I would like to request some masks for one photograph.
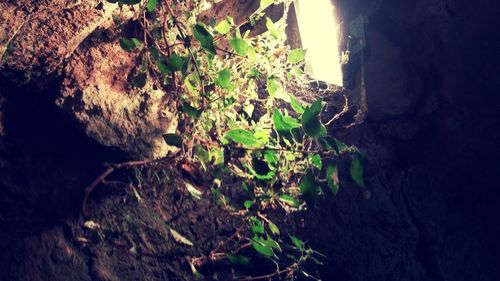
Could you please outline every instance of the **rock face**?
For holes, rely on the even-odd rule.
[[[0,33],[0,53],[2,57],[0,67],[22,73],[28,80],[33,76],[52,74],[64,60],[69,57],[80,44],[86,38],[98,27],[105,25],[111,21],[112,12],[116,9],[117,5],[99,1],[73,1],[59,0],[55,1],[26,2],[21,4],[8,1],[0,4],[0,20],[8,24],[2,24],[2,29]]]
[[[121,149],[134,157],[158,158],[165,155],[169,148],[162,138],[162,134],[175,132],[177,125],[175,114],[175,105],[169,103],[168,95],[159,90],[155,90],[149,85],[140,90],[132,88],[127,78],[135,66],[138,59],[137,55],[126,52],[119,47],[116,39],[111,42],[90,42],[87,47],[83,47],[74,54],[64,70],[65,76],[61,90],[61,97],[57,102],[83,129],[87,135],[104,145]]]
[[[168,149],[161,136],[163,133],[175,131],[176,125],[174,114],[168,110],[166,95],[161,91],[150,88],[143,91],[138,91],[131,88],[127,79],[137,61],[137,57],[121,50],[117,42],[117,38],[113,38],[113,42],[103,42],[104,32],[94,32],[99,29],[113,29],[112,17],[118,10],[118,5],[103,1],[80,1],[60,0],[56,1],[25,1],[21,3],[14,1],[7,1],[0,4],[0,19],[2,23],[0,30],[0,67],[4,76],[9,76],[19,84],[32,80],[43,85],[47,79],[46,76],[55,77],[62,74],[61,96],[56,103],[80,126],[87,135],[105,146],[117,148],[128,153],[130,157],[163,157]],[[169,108],[176,109],[170,103]]]

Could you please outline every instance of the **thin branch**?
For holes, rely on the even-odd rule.
[[[130,161],[128,162],[114,164],[110,164],[104,172],[99,176],[88,186],[84,190],[84,194],[82,202],[82,212],[85,217],[87,216],[86,207],[88,199],[90,195],[100,183],[103,183],[109,175],[110,175],[115,171],[124,168],[143,166],[161,162],[165,161],[178,154],[180,150],[170,153],[165,157],[157,159],[151,160]]]
[[[288,267],[284,269],[276,272],[265,275],[254,277],[249,277],[241,279],[238,280],[245,281],[262,280],[269,279],[276,276],[279,276],[285,273],[289,272],[293,270],[291,267]]]

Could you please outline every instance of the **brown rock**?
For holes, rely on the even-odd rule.
[[[174,104],[168,104],[168,95],[159,90],[154,90],[151,85],[147,85],[142,89],[133,88],[127,80],[137,63],[138,55],[126,52],[121,49],[117,41],[111,42],[93,42],[75,53],[72,57],[65,69],[66,76],[61,91],[62,97],[57,101],[58,105],[68,112],[83,128],[87,135],[104,145],[119,148],[134,157],[158,158],[165,155],[169,149],[163,139],[162,134],[175,132],[177,121],[175,114],[168,110],[176,109]]]
[[[111,21],[112,12],[116,9],[117,5],[94,0],[90,1],[77,1],[60,0],[56,1],[46,1],[32,2],[28,1],[20,3],[7,2],[0,4],[0,19],[2,23],[0,30],[0,52],[2,56],[0,67],[21,72],[29,79],[30,77],[53,73],[64,60],[69,57],[85,38],[97,28]]]

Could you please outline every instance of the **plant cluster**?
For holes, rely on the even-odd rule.
[[[212,17],[208,22],[200,22],[197,16],[213,3],[205,0],[108,0],[133,11],[141,28],[140,36],[120,38],[120,46],[126,51],[140,54],[141,63],[134,72],[131,80],[134,87],[143,88],[149,83],[164,90],[178,108],[179,127],[177,133],[163,135],[167,144],[178,148],[183,161],[199,165],[209,177],[213,195],[225,206],[236,206],[221,190],[225,187],[240,184],[244,200],[238,204],[247,212],[252,236],[222,254],[234,264],[248,263],[248,258],[239,254],[239,247],[246,244],[264,257],[277,260],[280,251],[280,232],[277,226],[260,213],[268,208],[282,207],[287,211],[314,206],[318,196],[326,192],[338,193],[340,186],[338,163],[341,157],[351,158],[350,175],[358,185],[364,186],[361,154],[355,147],[346,145],[329,134],[320,117],[325,105],[320,98],[311,104],[305,104],[286,88],[288,84],[306,85],[307,77],[303,72],[306,49],[290,49],[285,43],[286,15],[292,0],[260,0],[260,7],[243,22],[237,22],[229,16],[217,23]],[[291,266],[278,274],[294,272],[307,260],[315,259],[315,252],[294,236],[289,236],[290,244],[299,252]],[[283,3],[284,17],[274,22],[265,14],[266,7]],[[258,21],[265,23],[266,31],[256,36],[252,30]],[[200,192],[190,183],[187,188],[193,196],[200,197]]]

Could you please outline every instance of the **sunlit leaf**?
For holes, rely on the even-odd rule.
[[[260,0],[260,8],[258,8],[262,10],[273,4],[274,0]]]
[[[298,114],[303,114],[304,112],[304,108],[297,100],[294,96],[290,95],[290,101],[291,105],[295,112],[300,113]]]
[[[318,191],[318,187],[316,182],[315,177],[311,170],[308,170],[306,174],[302,179],[302,180],[300,184],[300,191],[302,196],[306,202],[309,206],[314,206],[314,203],[317,196]]]
[[[269,228],[273,234],[278,236],[280,235],[280,231],[279,229],[273,222],[269,221],[268,224]]]
[[[284,194],[279,196],[279,200],[284,203],[292,207],[298,207],[300,206],[300,202],[295,198],[289,195]]]
[[[221,88],[226,89],[227,89],[230,83],[230,80],[231,74],[229,69],[226,68],[220,71],[216,80],[216,82]]]
[[[302,124],[304,131],[309,137],[316,138],[326,135],[326,130],[325,126],[321,122],[319,117],[322,107],[322,101],[323,100],[319,99],[310,106],[305,109],[302,115]]]
[[[183,143],[182,139],[179,135],[170,133],[171,134],[164,134],[163,137],[167,144],[173,146],[180,147],[178,148],[182,147],[182,143]]]
[[[254,217],[251,217],[250,220],[253,224],[251,228],[251,229],[254,234],[264,234],[265,232],[264,224],[258,219]]]
[[[350,172],[351,176],[356,183],[357,184],[362,187],[365,187],[364,179],[363,174],[363,167],[358,157],[354,157],[351,163],[350,170]]]
[[[275,38],[276,39],[281,39],[279,38],[283,37],[283,32],[279,31],[272,21],[268,16],[266,19],[266,26],[268,30],[271,34],[271,36]]]
[[[234,129],[225,133],[224,138],[227,139],[231,140],[235,142],[240,143],[246,146],[251,147],[261,147],[262,145],[254,135],[254,134],[248,131],[241,129]]]
[[[296,49],[292,51],[291,51],[288,56],[288,62],[293,63],[297,63],[305,59],[306,50],[304,49]]]
[[[267,162],[268,163],[273,166],[276,166],[278,162],[278,157],[275,151],[270,150],[266,150],[264,153],[264,157]]]
[[[279,87],[277,80],[274,76],[270,76],[267,80],[267,85],[266,83],[267,90],[270,96],[273,97],[277,91]]]
[[[229,41],[230,45],[237,54],[241,56],[247,56],[249,45],[246,41],[245,39],[238,38],[234,38]]]
[[[274,256],[274,252],[273,251],[270,247],[262,245],[262,244],[253,240],[251,240],[251,244],[254,249],[258,252],[267,257],[271,257]]]
[[[231,25],[230,24],[227,20],[222,20],[224,21],[219,22],[214,28],[217,32],[224,35],[228,33],[229,33],[230,29],[231,29]]]
[[[309,155],[309,160],[313,166],[319,170],[323,169],[322,168],[322,161],[320,155],[316,154]]]

